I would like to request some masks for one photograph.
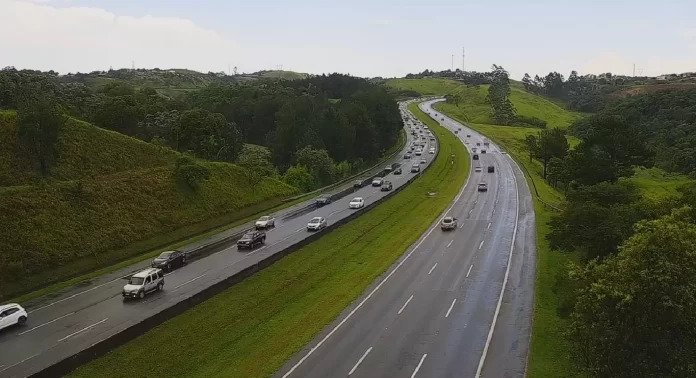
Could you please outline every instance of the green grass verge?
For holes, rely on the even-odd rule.
[[[470,166],[464,146],[451,134],[433,122],[427,122],[440,138],[440,153],[430,169],[421,177],[395,196],[363,216],[339,228],[248,279],[125,345],[75,371],[72,377],[134,377],[145,371],[157,371],[159,375],[170,377],[269,377],[311,340],[415,242],[451,201],[464,183]],[[143,350],[157,350],[158,355],[168,357],[154,359]],[[421,112],[411,107],[415,114],[427,121]],[[449,155],[455,153],[455,162],[451,165]],[[427,197],[427,192],[438,192],[436,197]]]

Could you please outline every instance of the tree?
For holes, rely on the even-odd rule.
[[[333,161],[326,150],[321,150],[315,149],[310,146],[306,146],[296,153],[296,164],[307,168],[313,176],[316,183],[323,185],[330,184],[334,179],[335,174],[334,169],[335,169]]]
[[[245,144],[237,160],[236,164],[242,168],[248,184],[254,188],[264,177],[272,176],[275,173],[275,169],[272,164],[271,159],[271,152],[266,148],[261,146]]]
[[[558,128],[554,128],[550,130],[543,130],[539,132],[537,140],[537,152],[536,157],[541,160],[544,168],[543,173],[543,177],[546,178],[548,165],[549,161],[554,157],[559,158],[565,157],[569,149],[569,145],[564,132]]]
[[[503,67],[493,64],[493,70],[490,74],[493,79],[491,84],[489,87],[487,99],[493,109],[493,114],[494,120],[497,124],[506,125],[511,125],[516,119],[516,111],[512,103],[509,98],[510,94],[509,79],[509,74]]]
[[[529,155],[530,162],[532,162],[534,157],[538,155],[539,146],[538,145],[538,141],[535,135],[529,135],[525,136],[525,144],[527,151]]]
[[[528,73],[525,73],[523,78],[522,80],[525,90],[532,92],[534,88],[534,85],[530,76]]]
[[[283,181],[290,185],[295,187],[304,192],[308,192],[314,189],[315,185],[314,177],[307,168],[303,166],[296,166],[292,166],[288,169],[283,177]]]
[[[18,129],[19,137],[22,143],[30,152],[38,163],[40,170],[43,175],[48,175],[50,168],[57,156],[58,152],[56,146],[61,130],[65,124],[66,118],[61,107],[57,103],[54,98],[44,93],[38,93],[25,98],[18,109]]]
[[[645,377],[692,377],[696,375],[696,304],[696,237],[696,226],[687,215],[691,209],[683,208],[656,220],[640,222],[636,227],[636,234],[623,244],[617,256],[607,259],[603,263],[593,262],[582,268],[575,268],[570,276],[582,288],[578,291],[569,333],[577,346],[575,350],[579,361],[591,376],[600,378]]]

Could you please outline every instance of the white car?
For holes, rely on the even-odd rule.
[[[313,217],[307,225],[307,230],[310,231],[317,231],[322,229],[326,227],[327,225],[326,219],[322,217]]]
[[[377,186],[381,186],[383,182],[383,178],[381,177],[375,177],[372,182],[372,186],[377,187]]]
[[[255,223],[255,228],[258,229],[266,229],[270,227],[274,227],[275,225],[275,218],[271,216],[261,216]]]
[[[420,148],[415,151],[416,156],[420,156],[422,155],[422,151]]]
[[[356,209],[363,208],[365,203],[363,198],[361,197],[354,197],[349,203],[349,208],[352,209]]]
[[[19,304],[13,303],[4,305],[0,305],[0,330],[14,325],[23,325],[26,323],[28,316],[26,311]]]
[[[161,269],[152,268],[146,269],[135,274],[130,278],[128,283],[123,288],[122,295],[124,299],[135,298],[143,299],[147,293],[155,291],[162,291],[164,284],[164,274]]]
[[[475,172],[482,172],[482,168],[480,166],[476,166],[478,167],[475,167]]]
[[[435,148],[430,148],[429,150],[429,154],[434,154],[435,152]]]

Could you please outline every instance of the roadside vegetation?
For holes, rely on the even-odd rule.
[[[110,266],[230,224],[281,205],[287,198],[330,185],[368,168],[404,144],[403,125],[396,102],[385,89],[361,79],[340,75],[272,80],[243,85],[221,83],[218,76],[177,98],[166,97],[144,83],[153,78],[193,80],[200,77],[190,72],[111,72],[107,75],[86,75],[91,79],[103,79],[103,85],[95,88],[54,73],[9,68],[0,70],[0,172],[0,224],[9,225],[0,230],[0,299],[4,300]],[[291,77],[281,72],[263,72],[258,75]]]
[[[332,321],[421,236],[453,199],[467,177],[470,164],[464,147],[454,136],[434,122],[427,122],[428,126],[439,136],[440,152],[430,169],[406,188],[372,210],[233,287],[74,372],[72,377],[130,377],[146,370],[170,377],[269,377]],[[166,359],[152,359],[141,351],[156,348]],[[410,108],[420,119],[429,120],[414,104]],[[205,340],[206,348],[200,348],[200,340]],[[430,192],[437,192],[438,196],[426,196]],[[453,165],[450,158],[451,153],[455,156]]]
[[[696,288],[691,278],[696,271],[696,212],[696,188],[691,144],[696,98],[692,90],[664,90],[624,99],[619,98],[608,104],[601,113],[545,130],[476,123],[485,112],[483,102],[478,110],[460,109],[451,101],[453,90],[444,88],[440,95],[450,95],[448,103],[440,104],[439,110],[471,126],[500,144],[524,167],[533,193],[538,193],[535,203],[537,222],[537,272],[534,323],[528,369],[529,377],[636,377],[692,376],[696,372],[693,325],[696,320],[691,312],[681,310],[694,307]]]

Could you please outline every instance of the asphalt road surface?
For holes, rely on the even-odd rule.
[[[492,143],[485,154],[479,153],[480,160],[472,160],[473,167],[482,166],[482,172],[472,171],[469,180],[445,214],[458,217],[458,229],[443,232],[436,223],[381,277],[377,279],[367,291],[277,373],[277,377],[466,377],[522,377],[525,373],[532,319],[535,260],[535,223],[532,197],[523,175],[512,159]],[[441,124],[454,132],[469,149],[483,147],[484,137],[430,108],[433,100],[419,105]],[[488,192],[477,192],[477,186],[481,181],[488,184]],[[487,166],[496,167],[493,173],[487,173]]]
[[[288,247],[307,237],[306,225],[313,216],[324,216],[330,224],[349,215],[353,210],[348,209],[348,202],[354,197],[363,196],[367,205],[388,194],[377,187],[366,186],[347,196],[328,205],[290,219],[277,219],[276,227],[267,231],[266,245],[250,251],[239,251],[233,246],[191,263],[166,275],[164,291],[150,294],[142,301],[122,301],[121,290],[126,282],[118,272],[63,291],[58,295],[39,299],[26,306],[29,313],[29,319],[25,326],[6,329],[0,332],[0,377],[23,377],[37,372],[116,333],[141,320],[151,316],[263,259]],[[390,174],[386,177],[396,188],[402,185],[413,175],[410,171],[411,162],[417,159],[403,160],[403,152],[394,160],[403,163],[403,175]],[[422,157],[429,161],[422,168],[429,164],[433,156],[427,152],[430,147],[436,147],[436,143],[428,141]],[[406,149],[413,138],[409,133]]]

